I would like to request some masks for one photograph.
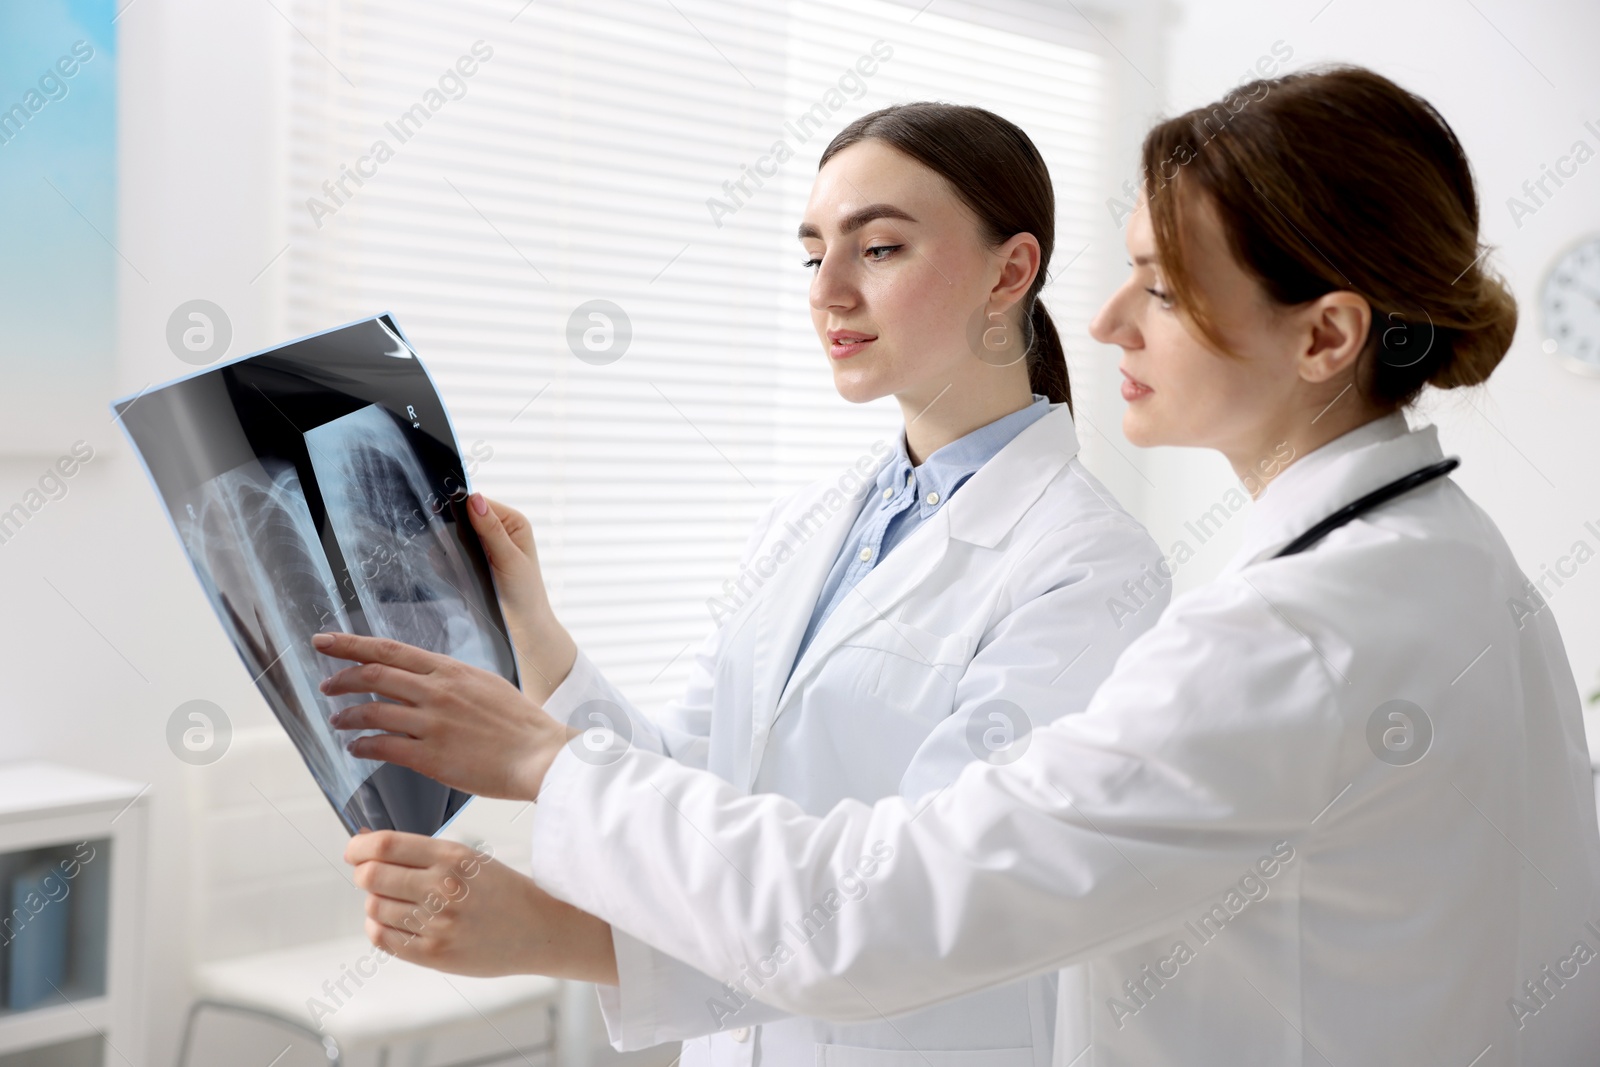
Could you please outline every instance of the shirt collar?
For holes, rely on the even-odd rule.
[[[995,420],[943,446],[928,456],[921,465],[913,466],[909,459],[904,431],[899,436],[897,451],[880,470],[877,481],[878,490],[892,490],[896,495],[906,486],[909,476],[916,490],[917,504],[924,518],[935,511],[969,478],[1026,428],[1050,412],[1049,399],[1033,393],[1033,401],[1030,405]]]

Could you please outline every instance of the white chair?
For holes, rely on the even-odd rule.
[[[447,975],[378,954],[364,935],[363,891],[353,885],[342,855],[348,836],[284,733],[273,728],[238,732],[221,761],[190,770],[189,804],[192,830],[193,976],[196,998],[186,1018],[178,1064],[187,1067],[197,1020],[204,1011],[221,1012],[269,1023],[320,1044],[331,1067],[341,1067],[352,1052],[377,1050],[378,1065],[387,1065],[392,1047],[448,1039],[455,1047],[490,1036],[497,1046],[451,1065],[463,1067],[540,1054],[552,1063],[562,982],[541,976],[478,978]],[[480,799],[472,802],[445,834],[472,843],[487,842],[498,858],[516,866],[517,828],[506,829],[503,811]],[[534,1033],[530,1044],[504,1037],[507,1028]],[[472,821],[481,805],[489,815]]]

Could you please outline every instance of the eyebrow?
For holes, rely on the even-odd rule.
[[[1159,261],[1157,257],[1153,255],[1140,255],[1133,258],[1133,265],[1142,267],[1147,266],[1159,266]]]
[[[840,225],[840,233],[849,234],[869,222],[879,218],[899,219],[913,223],[917,221],[912,215],[895,206],[884,202],[863,207],[845,216]],[[803,221],[798,228],[797,235],[800,239],[812,238],[821,239],[821,231],[813,224]]]

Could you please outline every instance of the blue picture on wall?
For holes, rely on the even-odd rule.
[[[138,284],[137,275],[117,250],[117,102],[116,7],[111,0],[0,0],[0,205],[0,244],[7,252],[0,260],[0,370],[10,402],[0,425],[0,453],[56,455],[103,423],[103,398],[115,391],[114,364],[117,283],[124,271]]]

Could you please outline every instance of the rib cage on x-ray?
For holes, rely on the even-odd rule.
[[[393,418],[382,408],[372,404],[305,433],[318,486],[372,634],[436,651],[483,669],[497,671],[500,665],[487,642],[488,617],[462,550],[435,511],[447,494],[441,487],[430,486],[418,458]]]
[[[274,682],[265,689],[281,723],[296,741],[322,786],[343,804],[381,763],[351,757],[342,742],[370,731],[335,732],[326,721],[332,711],[370,699],[361,695],[325,697],[316,686],[344,665],[315,651],[308,639],[319,630],[350,628],[296,472],[285,462],[271,471],[254,461],[215,477],[201,486],[179,522],[181,536],[200,567],[202,579],[254,676]]]
[[[366,692],[327,697],[319,684],[352,663],[317,651],[309,640],[319,630],[382,636],[480,667],[516,686],[519,673],[487,559],[464,506],[467,473],[446,407],[416,352],[388,314],[373,316],[195,372],[112,403],[150,476],[210,602],[250,676],[347,830],[388,829],[435,835],[470,801],[471,795],[397,763],[356,759],[345,747],[355,736],[381,732],[332,730],[328,720],[334,711],[384,698]]]

